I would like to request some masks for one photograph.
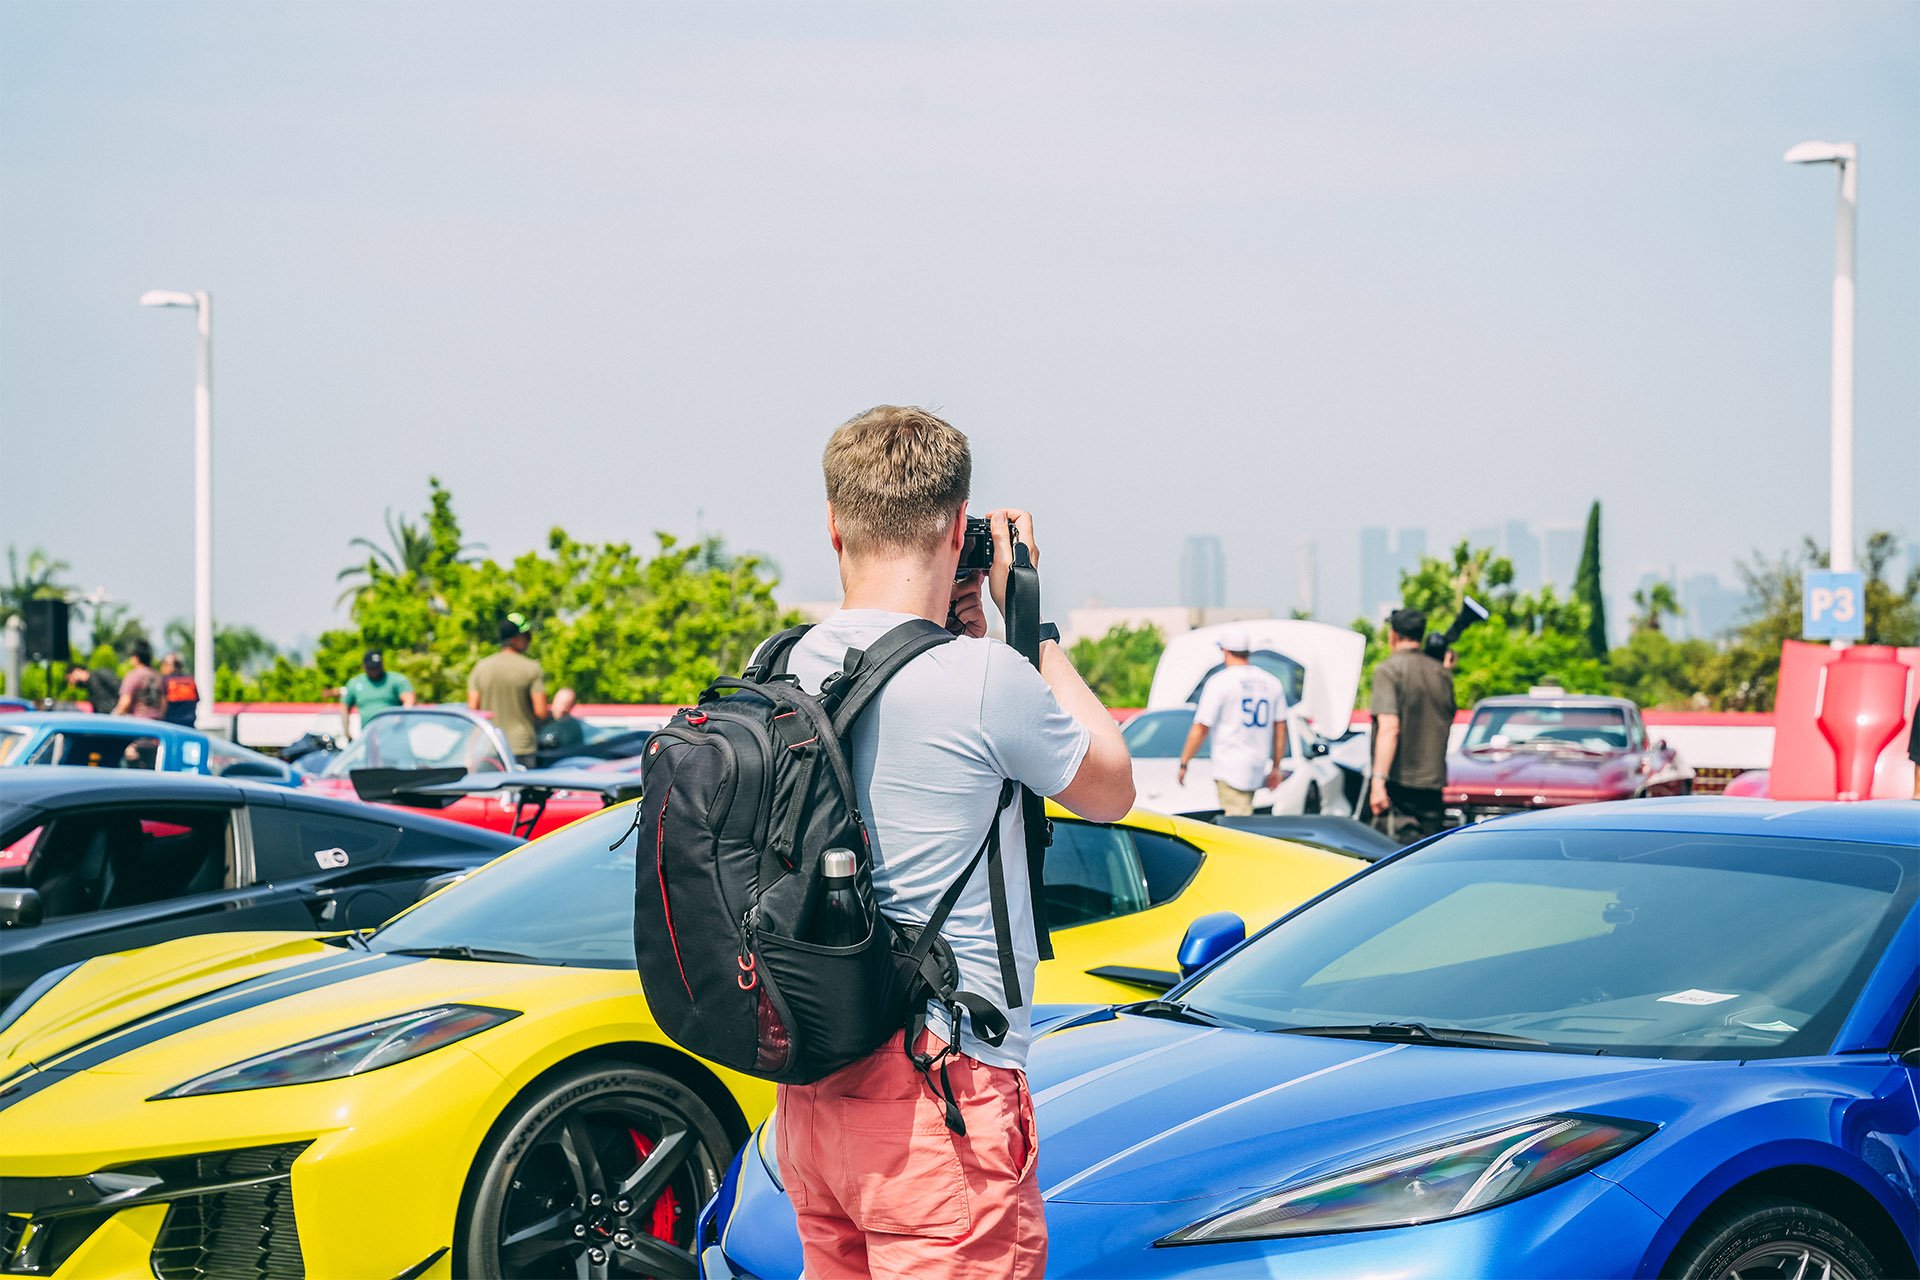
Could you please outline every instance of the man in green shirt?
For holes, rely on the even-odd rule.
[[[540,665],[525,655],[530,643],[530,628],[524,616],[512,612],[500,623],[500,649],[475,665],[469,680],[467,707],[487,713],[505,738],[519,765],[532,768],[537,747],[536,735],[539,723],[547,718],[549,709]]]
[[[375,650],[364,654],[362,673],[354,676],[343,687],[341,701],[343,737],[350,735],[350,715],[354,708],[359,708],[362,727],[377,714],[398,707],[415,706],[416,696],[409,680],[403,675],[386,671],[382,652]]]

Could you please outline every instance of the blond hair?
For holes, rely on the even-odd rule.
[[[971,458],[967,436],[936,416],[919,408],[879,405],[837,428],[824,449],[823,467],[827,492],[844,545],[852,552],[926,549],[945,535],[970,492]]]

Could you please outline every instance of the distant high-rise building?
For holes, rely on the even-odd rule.
[[[1210,534],[1187,537],[1183,548],[1180,572],[1180,602],[1189,609],[1204,609],[1222,607],[1225,603],[1225,564],[1224,551],[1219,538]]]
[[[1545,530],[1544,580],[1553,584],[1564,593],[1570,591],[1578,570],[1578,564],[1584,540],[1584,529],[1570,527],[1556,527]]]
[[[1309,617],[1317,616],[1319,608],[1319,571],[1317,542],[1310,540],[1302,540],[1297,548],[1296,565],[1296,610]]]
[[[1522,591],[1536,591],[1542,582],[1542,569],[1540,541],[1525,521],[1510,520],[1505,523],[1505,554],[1512,564],[1514,575],[1513,587]]]
[[[1689,577],[1679,584],[1678,592],[1686,635],[1697,638],[1718,639],[1737,625],[1746,600],[1743,591],[1726,588],[1714,574],[1698,574]]]
[[[1390,543],[1388,529],[1370,526],[1360,531],[1361,557],[1362,616],[1375,620],[1400,603],[1400,579],[1402,573],[1416,568],[1427,549],[1426,530],[1418,528],[1400,528],[1395,540]]]
[[[1468,530],[1467,539],[1470,549],[1490,549],[1498,554],[1502,546],[1499,528],[1495,526],[1485,526]]]

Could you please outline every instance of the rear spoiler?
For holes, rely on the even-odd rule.
[[[473,773],[452,767],[416,769],[371,768],[351,770],[349,777],[357,796],[363,801],[441,810],[463,798],[500,791],[517,791],[519,802],[513,831],[524,837],[536,828],[550,798],[561,792],[597,793],[607,807],[641,795],[641,778],[637,774],[577,768],[527,769]]]

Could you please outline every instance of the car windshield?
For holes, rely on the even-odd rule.
[[[1520,705],[1484,707],[1475,712],[1464,741],[1466,750],[1570,750],[1611,752],[1627,749],[1631,743],[1631,728],[1624,709],[1617,707],[1561,707]]]
[[[1175,709],[1144,712],[1130,719],[1121,730],[1132,759],[1178,759],[1195,714],[1194,708],[1189,706]],[[1210,737],[1203,741],[1195,758],[1210,758]]]
[[[452,713],[390,712],[368,720],[361,735],[327,766],[325,777],[347,777],[354,769],[459,767],[471,772],[500,771],[507,766],[487,733],[474,721]]]
[[[1915,897],[1920,850],[1850,843],[1688,833],[1466,830],[1357,879],[1258,938],[1180,995],[1188,1005],[1228,1021],[1264,1030],[1411,1023],[1523,1037],[1566,1051],[1693,1059],[1767,1058],[1824,1052]]]
[[[387,924],[371,938],[372,945],[381,950],[436,949],[454,947],[523,954],[546,962],[585,967],[632,969],[636,963],[633,938],[633,903],[637,844],[632,835],[636,811],[634,805],[623,805],[572,824],[517,851]]]

